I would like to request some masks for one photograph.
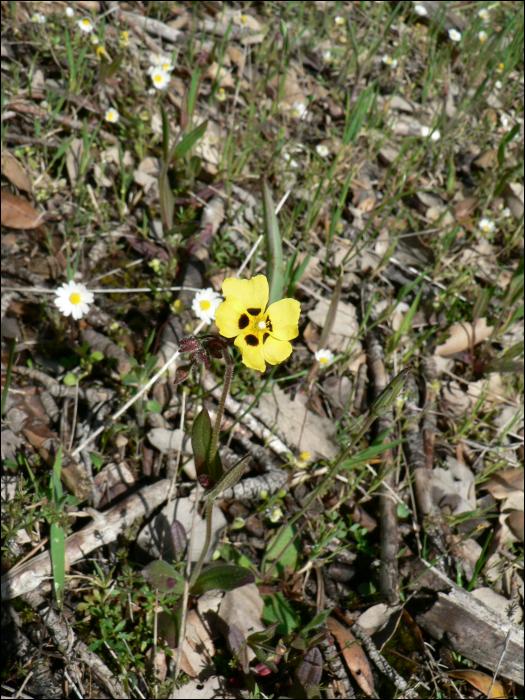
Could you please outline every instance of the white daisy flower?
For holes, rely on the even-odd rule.
[[[111,107],[106,111],[105,116],[105,120],[110,123],[117,123],[119,120],[120,116],[118,112],[115,108]]]
[[[431,140],[436,142],[440,139],[441,135],[439,130],[437,129],[433,130],[432,133],[430,127],[423,125],[421,128],[420,133],[423,138],[426,138],[431,134],[430,139],[431,137]]]
[[[196,293],[192,305],[192,311],[198,318],[208,324],[209,324],[214,320],[216,311],[222,300],[221,295],[216,292],[211,288],[207,288]]]
[[[93,303],[94,299],[94,295],[82,284],[71,281],[64,284],[56,290],[56,297],[54,301],[55,305],[63,315],[67,317],[71,315],[74,320],[79,320],[89,312],[89,305]]]
[[[428,12],[425,6],[420,4],[416,4],[413,9],[418,16],[423,17],[428,15]]]
[[[393,69],[397,68],[398,60],[394,59],[387,55],[384,55],[381,60],[383,64],[390,67]]]
[[[37,12],[32,15],[31,21],[34,23],[40,24],[41,25],[45,24],[47,20],[45,15],[43,13]]]
[[[502,82],[498,80],[496,82],[495,80],[494,86],[496,89],[501,90],[503,86]]]
[[[462,36],[460,32],[453,28],[448,30],[448,35],[450,40],[457,43],[461,41]]]
[[[480,31],[478,34],[478,40],[482,43],[483,43],[487,40],[488,36],[488,34],[484,31]]]
[[[505,207],[500,213],[500,215],[504,218],[510,218],[512,215],[512,213],[509,207]]]
[[[78,21],[78,25],[81,30],[82,31],[88,34],[89,34],[93,31],[94,27],[93,23],[87,18],[84,18]]]
[[[509,125],[509,121],[507,116],[505,114],[501,114],[503,115],[500,115],[500,120],[501,124],[504,128],[508,129]]]
[[[305,117],[307,113],[307,108],[305,104],[300,102],[294,102],[292,106],[292,112],[293,116],[297,116],[301,119]]]
[[[477,13],[480,18],[485,21],[488,20],[489,16],[489,13],[487,8],[482,8]]]
[[[156,66],[150,74],[153,85],[157,90],[161,90],[166,88],[170,81],[170,74],[161,68]]]
[[[338,26],[342,26],[344,23],[344,18],[341,16],[336,16],[334,19],[334,23]]]
[[[299,168],[299,164],[292,158],[288,152],[284,152],[282,156],[284,160],[288,162],[290,166],[291,167],[297,169]]]
[[[171,62],[170,58],[165,57],[160,54],[150,53],[150,61],[151,65],[147,73],[151,75],[154,68],[160,68],[166,72],[170,72],[175,69]]]
[[[332,352],[328,349],[321,349],[316,352],[314,356],[319,363],[322,367],[326,367],[332,363],[334,356]]]
[[[75,13],[73,7],[67,7],[65,11],[66,16],[69,18],[73,18]]]
[[[495,229],[495,223],[489,219],[488,218],[484,218],[479,221],[478,227],[485,233],[488,234],[492,233]]]
[[[316,151],[319,156],[323,158],[326,158],[329,154],[329,150],[327,146],[323,144],[318,144],[316,147]]]
[[[331,62],[332,58],[332,54],[330,50],[325,50],[322,55],[324,63],[325,62]]]

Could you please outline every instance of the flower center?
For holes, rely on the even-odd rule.
[[[258,329],[262,330],[266,329],[266,322],[264,321],[259,321],[257,324]]]
[[[327,360],[328,361],[326,357],[321,357],[319,360],[320,363],[323,364],[327,364]]]
[[[159,83],[162,82],[162,76],[160,75],[156,75],[154,78],[155,82]]]
[[[200,306],[203,311],[206,311],[210,309],[211,305],[211,304],[208,300],[204,300],[200,302]]]
[[[81,300],[81,298],[80,294],[76,293],[72,293],[74,294],[71,294],[69,300],[72,304],[76,305],[80,304]]]

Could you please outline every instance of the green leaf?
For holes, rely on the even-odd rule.
[[[188,134],[175,146],[168,161],[172,164],[183,157],[196,143],[205,134],[208,125],[208,121],[205,121]]]
[[[151,563],[142,570],[142,574],[146,581],[161,592],[169,594],[182,595],[185,582],[183,577],[171,566],[165,560],[158,560]]]
[[[161,413],[162,409],[162,407],[160,403],[156,401],[150,400],[145,403],[145,408],[148,412],[157,414]]]
[[[197,477],[204,475],[210,475],[207,462],[212,435],[212,430],[211,421],[207,409],[203,408],[194,421],[192,433],[192,447],[193,451]]]
[[[76,386],[77,382],[77,375],[76,375],[72,373],[68,373],[64,376],[63,381],[63,383],[67,386]]]
[[[278,623],[279,622],[275,622],[267,628],[258,632],[253,633],[248,636],[247,639],[248,644],[262,644],[270,640],[275,634]],[[329,610],[327,617],[330,613]]]
[[[64,451],[61,443],[55,460],[51,477],[51,484],[53,503],[59,503],[60,499],[62,498],[63,492],[61,481],[62,453]]]
[[[263,198],[264,220],[264,226],[266,235],[267,249],[267,275],[269,287],[269,305],[281,299],[283,295],[284,283],[284,269],[281,237],[271,191],[264,174],[261,179]]]
[[[215,455],[214,464],[209,464],[209,472],[214,484],[215,484],[221,479],[224,474],[224,470],[221,458],[218,451],[217,451]]]
[[[213,489],[209,492],[208,499],[211,500],[215,500],[221,492],[228,488],[230,488],[237,484],[241,479],[247,464],[251,457],[250,454],[240,460],[227,472],[222,476]]]
[[[308,623],[303,627],[301,631],[301,635],[304,636],[309,631],[324,624],[331,613],[330,608],[321,612],[317,615]]]
[[[371,409],[371,413],[378,417],[384,416],[388,412],[397,396],[403,389],[410,370],[409,368],[405,368],[398,373],[379,395],[372,404]]]
[[[52,566],[55,592],[59,609],[62,609],[65,589],[65,535],[63,529],[57,523],[52,523],[50,531],[50,543]]]
[[[262,620],[266,623],[270,624],[277,621],[279,624],[277,628],[277,634],[282,635],[289,635],[300,623],[299,617],[296,613],[291,604],[281,593],[276,593],[269,595],[262,595],[265,603],[262,615]]]
[[[93,452],[90,452],[91,461],[96,468],[99,469],[103,466],[103,461],[102,457]]]
[[[279,558],[275,568],[280,574],[286,565],[295,570],[299,557],[299,553],[297,541],[288,546],[295,534],[295,528],[292,526],[286,526],[276,535],[271,539],[268,545],[266,556],[266,563],[271,562]],[[270,567],[267,564],[265,571]]]
[[[90,356],[89,358],[90,362],[95,362],[100,361],[104,359],[104,356],[102,352],[98,351],[94,351]]]
[[[197,595],[204,593],[210,590],[215,590],[230,591],[242,586],[255,582],[255,578],[252,572],[245,568],[233,565],[225,565],[219,564],[205,570],[200,574],[191,591],[192,594]]]

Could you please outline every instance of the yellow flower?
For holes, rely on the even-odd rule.
[[[261,274],[249,280],[226,279],[221,287],[226,300],[220,304],[214,316],[221,335],[227,338],[235,338],[235,344],[241,352],[243,363],[249,368],[263,372],[266,368],[265,361],[272,365],[279,364],[288,358],[292,352],[292,345],[288,341],[297,337],[300,311],[300,303],[293,299],[283,299],[276,302],[266,309],[269,298],[269,288],[267,278]]]

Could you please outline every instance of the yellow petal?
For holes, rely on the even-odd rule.
[[[291,344],[287,341],[278,340],[270,336],[269,335],[263,345],[264,359],[271,365],[279,364],[288,358],[291,354],[293,349]]]
[[[232,277],[227,279],[223,282],[222,289],[225,296],[231,295],[236,297],[243,306],[246,311],[247,309],[254,318],[259,315],[254,311],[259,309],[259,313],[265,312],[269,297],[269,288],[267,278],[263,275],[259,275],[249,280],[240,280]]]
[[[263,350],[262,333],[259,338],[256,334],[246,334],[238,335],[235,341],[235,345],[240,349],[242,356],[242,362],[249,368],[263,372],[265,371],[266,365],[264,359]]]
[[[269,306],[266,316],[271,321],[271,326],[267,324],[271,334],[275,338],[279,340],[291,340],[299,335],[298,324],[300,312],[300,303],[294,299],[283,299]]]
[[[243,332],[248,326],[250,322],[249,316],[242,305],[235,296],[227,296],[225,300],[218,307],[215,316],[215,321],[221,335],[227,338],[231,338],[236,336]]]

